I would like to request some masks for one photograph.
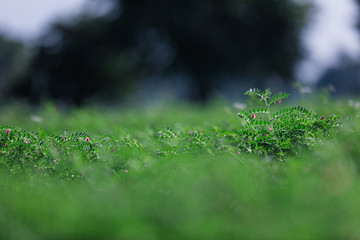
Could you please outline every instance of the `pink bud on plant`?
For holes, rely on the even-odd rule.
[[[12,133],[11,132],[11,129],[7,129],[6,132],[8,134]]]
[[[30,142],[28,141],[30,140],[26,139],[25,138],[24,143],[28,144]]]
[[[281,102],[281,100],[278,100],[277,103],[280,104]]]
[[[90,138],[88,137],[86,137],[85,140],[86,142],[90,142]]]
[[[270,127],[269,130],[272,131],[274,129]]]
[[[253,113],[251,116],[252,119],[255,119],[256,117],[255,113],[254,115]]]
[[[320,120],[324,120],[325,118],[323,114],[320,119]]]

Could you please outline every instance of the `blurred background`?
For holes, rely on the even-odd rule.
[[[286,90],[299,85],[305,93],[317,88],[329,87],[338,95],[349,94],[358,95],[360,91],[360,76],[359,7],[360,1],[348,0],[337,1],[321,0],[154,0],[64,0],[60,1],[50,0],[0,0],[0,100],[3,104],[14,99],[22,99],[36,105],[44,101],[54,101],[78,106],[93,102],[116,103],[129,103],[167,99],[206,103],[214,98],[237,99],[246,89],[253,87]]]

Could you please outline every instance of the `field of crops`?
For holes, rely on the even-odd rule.
[[[333,114],[339,116],[339,124],[322,137],[313,136],[302,144],[295,144],[273,155],[265,149],[259,152],[241,147],[241,129],[245,127],[243,120],[238,117],[239,110],[227,102],[215,102],[202,106],[173,103],[124,107],[106,107],[96,106],[68,109],[49,103],[35,109],[19,103],[3,106],[0,110],[1,135],[0,160],[0,239],[210,239],[360,239],[360,117],[360,103],[355,100],[343,99],[327,99],[314,97],[283,102],[284,106],[301,105],[318,113],[316,124],[326,120]],[[263,140],[273,137],[271,131]]]

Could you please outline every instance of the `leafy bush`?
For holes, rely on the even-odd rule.
[[[33,169],[46,175],[51,175],[58,174],[64,177],[76,178],[80,175],[75,171],[71,160],[78,159],[84,163],[97,161],[98,158],[96,146],[86,133],[74,133],[70,135],[56,136],[42,129],[34,133],[19,129],[4,126],[0,128],[0,166],[9,168],[12,174],[22,173],[27,171]]]
[[[91,138],[87,133],[79,132],[69,134],[68,132],[59,136],[53,134],[43,129],[36,132],[28,132],[24,130],[6,126],[0,127],[0,167],[9,169],[12,174],[21,174],[34,171],[47,176],[56,176],[62,179],[78,179],[85,175],[84,169],[91,164],[95,164],[99,167],[104,167],[114,174],[127,172],[130,162],[136,157],[138,165],[147,166],[143,159],[151,157],[160,158],[170,155],[176,155],[203,152],[214,154],[218,152],[228,152],[232,154],[253,153],[264,156],[269,156],[283,161],[289,155],[297,154],[300,148],[311,148],[325,136],[329,136],[334,128],[339,126],[338,116],[334,115],[328,116],[321,116],[312,111],[300,106],[282,108],[277,111],[273,111],[273,106],[281,104],[290,94],[280,93],[272,95],[269,89],[262,91],[258,89],[251,89],[244,94],[259,98],[265,106],[252,108],[247,111],[240,110],[239,116],[243,119],[244,125],[239,129],[224,129],[228,127],[213,127],[202,129],[175,129],[167,126],[140,140],[128,133],[122,138],[116,138],[110,134],[95,138]]]
[[[289,94],[281,92],[273,96],[269,88],[264,91],[255,88],[247,91],[244,95],[254,96],[264,103],[264,107],[255,107],[245,111],[240,110],[238,116],[245,120],[245,125],[238,132],[236,140],[240,149],[245,152],[253,152],[259,154],[275,156],[282,160],[289,154],[296,154],[298,148],[311,148],[323,136],[329,136],[334,128],[339,126],[338,116],[334,115],[326,116],[317,114],[315,111],[307,109],[301,106],[287,107],[275,112],[271,108],[276,104],[282,104],[283,100],[289,97]]]

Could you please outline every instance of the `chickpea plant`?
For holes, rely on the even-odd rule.
[[[20,174],[31,169],[35,169],[45,175],[59,175],[63,178],[75,178],[79,177],[79,172],[75,171],[74,164],[68,159],[80,159],[83,163],[99,161],[96,145],[90,138],[88,134],[80,132],[58,136],[54,135],[41,128],[38,132],[30,132],[17,128],[13,128],[6,126],[0,127],[0,168],[9,168],[12,174]]]
[[[235,155],[246,153],[268,156],[281,160],[285,160],[287,155],[297,154],[300,148],[311,148],[325,136],[333,134],[333,129],[339,126],[338,116],[333,115],[329,116],[320,115],[301,106],[279,108],[285,99],[290,95],[285,93],[272,94],[269,89],[263,91],[259,89],[251,89],[244,94],[257,97],[263,105],[252,108],[247,111],[240,110],[238,115],[244,120],[241,128],[230,129],[226,126],[222,129],[218,127],[199,129],[174,129],[166,126],[149,137],[149,141],[138,140],[128,132],[123,138],[116,138],[110,135],[101,136],[94,138],[83,132],[68,133],[58,136],[42,129],[36,132],[30,132],[17,128],[6,126],[0,127],[0,169],[7,169],[11,175],[21,175],[27,173],[34,173],[49,176],[54,176],[64,180],[82,179],[87,176],[86,169],[101,167],[105,168],[114,174],[127,174],[130,163],[134,165],[133,154],[138,155],[136,165],[145,166],[148,156],[158,158],[169,155],[190,154],[196,152],[204,151],[214,154],[218,152],[229,152]]]
[[[238,116],[244,120],[246,124],[237,132],[237,143],[239,148],[244,152],[253,152],[259,154],[273,156],[281,160],[288,154],[297,154],[299,148],[309,148],[313,147],[315,143],[320,141],[320,137],[330,135],[335,127],[339,126],[338,116],[334,115],[329,116],[319,115],[315,111],[307,109],[301,106],[287,107],[281,109],[275,112],[272,110],[273,106],[281,104],[285,99],[289,97],[289,94],[281,92],[276,94],[272,94],[269,88],[264,91],[254,88],[245,92],[245,95],[257,97],[264,106],[251,108],[247,111],[240,110]]]

